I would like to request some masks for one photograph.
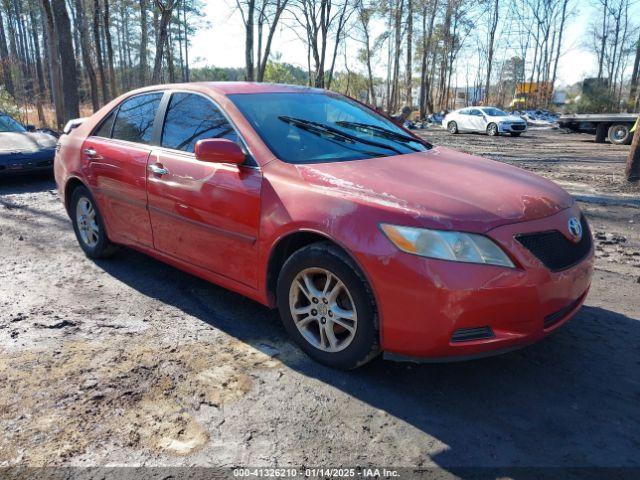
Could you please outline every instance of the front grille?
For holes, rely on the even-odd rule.
[[[513,124],[511,128],[516,131],[522,131],[526,129],[525,125],[519,124]]]
[[[544,318],[544,328],[547,329],[551,327],[557,323],[561,320],[581,302],[585,294],[582,294],[579,298],[568,305],[557,311],[549,315]]]
[[[516,239],[547,267],[552,271],[560,271],[574,266],[586,257],[591,249],[592,241],[591,233],[587,221],[583,215],[581,221],[583,233],[580,242],[574,243],[557,230],[545,232],[517,235]]]
[[[462,342],[493,338],[494,336],[493,332],[491,328],[487,326],[481,326],[483,327],[463,328],[459,329],[454,332],[451,338],[451,342]]]

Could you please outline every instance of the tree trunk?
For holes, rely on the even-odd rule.
[[[155,0],[155,4],[160,11],[160,15],[159,26],[157,32],[156,51],[155,55],[154,68],[152,78],[152,83],[157,84],[161,82],[162,75],[162,66],[164,54],[164,48],[167,41],[169,23],[175,3],[175,0],[167,0],[166,5],[160,0]]]
[[[640,180],[640,125],[636,122],[636,130],[633,139],[626,166],[626,170],[625,172],[627,181],[636,181]]]
[[[43,104],[46,88],[44,78],[40,47],[38,38],[38,34],[36,18],[34,10],[35,6],[30,3],[29,6],[29,14],[31,25],[31,32],[33,43],[34,52],[36,64],[36,72],[38,84],[38,90],[36,98],[36,102],[38,113],[39,121],[42,126],[46,124],[42,103]]]
[[[602,33],[601,46],[599,55],[598,60],[598,73],[597,77],[598,79],[602,77],[604,60],[605,54],[605,49],[607,41],[607,18],[608,0],[605,0],[603,6],[603,12]]]
[[[0,69],[2,72],[2,77],[3,83],[8,93],[12,96],[15,94],[13,82],[11,74],[11,60],[8,49],[4,26],[4,21],[0,13]]]
[[[101,86],[103,103],[107,103],[110,99],[108,79],[106,78],[100,31],[100,7],[99,0],[94,0],[93,31],[95,50],[96,48],[96,59],[98,70],[98,74]]]
[[[246,81],[254,81],[254,24],[255,0],[248,0],[247,12],[245,26],[245,53],[246,75]]]
[[[94,112],[98,110],[100,106],[97,81],[96,75],[91,56],[92,55],[88,29],[86,19],[85,10],[81,0],[75,0],[77,15],[77,27],[80,33],[81,49],[84,67],[89,78],[91,99]]]
[[[62,129],[65,121],[64,116],[65,107],[64,106],[65,101],[62,88],[60,59],[57,34],[51,5],[49,0],[40,0],[46,19],[47,42],[49,51],[49,68],[51,75],[51,84],[52,98],[54,103],[56,116],[56,125],[58,129]]]
[[[189,52],[188,28],[187,17],[187,10],[186,3],[187,2],[183,1],[183,12],[184,32],[185,54],[185,78],[186,82],[190,82]]]
[[[109,74],[110,88],[112,96],[117,96],[118,89],[117,88],[115,71],[114,67],[113,50],[112,39],[110,29],[110,21],[109,2],[112,0],[104,0],[103,23],[103,28],[105,39],[107,54],[107,63]]]
[[[407,40],[406,73],[406,104],[411,107],[413,102],[412,95],[412,54],[413,32],[413,4],[412,0],[407,0]]]
[[[51,0],[51,4],[57,36],[59,53],[66,52],[60,56],[60,60],[62,84],[62,90],[64,98],[64,121],[79,117],[79,106],[77,73],[74,55],[68,54],[73,51],[73,46],[70,23],[66,5],[64,0]]]
[[[140,12],[140,20],[141,34],[139,58],[140,58],[139,67],[139,82],[141,86],[145,85],[147,80],[148,62],[147,56],[148,44],[148,25],[147,18],[148,0],[139,0]]]
[[[429,23],[428,32],[426,28],[427,7],[426,4],[423,11],[422,24],[423,31],[422,46],[423,50],[422,53],[421,76],[419,105],[420,111],[420,118],[423,119],[426,115],[428,105],[429,92],[430,88],[429,75],[427,64],[428,57],[431,47],[434,26],[438,3],[438,0],[433,1],[433,9]]]
[[[489,99],[491,80],[492,68],[494,52],[494,47],[495,35],[497,28],[499,17],[499,0],[495,0],[494,5],[494,11],[492,17],[492,22],[489,35],[488,46],[487,71],[487,75],[485,85],[484,100],[485,98],[485,105],[489,105]]]
[[[640,36],[637,41],[636,50],[633,71],[631,79],[629,101],[629,105],[632,111],[636,109],[638,105],[638,87],[640,83]]]
[[[276,5],[276,10],[274,14],[274,17],[270,26],[264,49],[260,55],[261,57],[261,61],[258,67],[258,74],[257,81],[261,83],[264,79],[264,76],[269,57],[273,37],[282,13],[286,7],[288,0],[279,0]]]

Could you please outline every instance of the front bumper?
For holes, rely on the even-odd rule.
[[[0,155],[0,175],[11,175],[24,173],[45,172],[52,171],[55,152],[54,150],[43,150],[35,152],[17,152],[13,154],[6,155]]]
[[[568,218],[581,215],[575,206],[548,218],[498,227],[486,233],[510,254],[517,267],[513,269],[422,258],[395,251],[388,257],[380,256],[369,264],[379,308],[382,349],[388,354],[404,357],[417,357],[435,360],[463,359],[508,351],[536,342],[565,323],[577,312],[584,301],[590,285],[593,269],[593,245],[585,258],[573,267],[557,272],[551,272],[514,238],[517,234],[566,229]],[[491,333],[483,338],[466,340],[457,333],[483,330]]]
[[[506,124],[498,123],[498,129],[500,133],[522,133],[527,131],[527,127],[526,123],[524,124],[514,123],[516,124]]]

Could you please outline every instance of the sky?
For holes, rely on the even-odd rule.
[[[204,13],[210,27],[201,29],[193,39],[192,54],[196,65],[207,65],[219,67],[244,67],[244,28],[240,14],[235,7],[235,0],[208,0]],[[586,47],[589,41],[587,32],[590,18],[595,14],[593,7],[589,6],[586,1],[579,1],[576,13],[570,16],[563,43],[563,52],[559,63],[558,80],[559,85],[571,85],[597,72],[597,59]],[[276,54],[280,55],[280,60],[300,67],[307,70],[307,50],[305,45],[290,28],[281,26],[275,36],[272,48],[272,55]],[[365,73],[364,66],[354,60],[358,47],[357,42],[350,40],[347,56],[353,60],[349,62],[350,69]],[[376,74],[385,77],[386,68],[384,61],[379,61]],[[337,70],[344,70],[344,55],[337,62]],[[379,34],[384,27],[381,23],[374,34]],[[458,85],[463,85],[466,79],[458,78]],[[640,16],[640,3],[635,7]]]

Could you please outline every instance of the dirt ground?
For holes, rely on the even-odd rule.
[[[0,466],[68,466],[121,465],[172,466],[383,466],[440,467],[454,474],[465,467],[487,466],[550,467],[640,467],[640,192],[621,183],[627,147],[594,144],[593,136],[534,130],[519,138],[494,138],[471,134],[452,136],[438,129],[423,132],[430,141],[521,166],[557,181],[579,199],[597,238],[597,270],[587,304],[569,324],[537,345],[498,357],[462,363],[412,365],[378,359],[356,372],[337,372],[313,363],[289,342],[275,312],[126,248],[109,261],[94,262],[83,256],[50,177],[0,179]]]

